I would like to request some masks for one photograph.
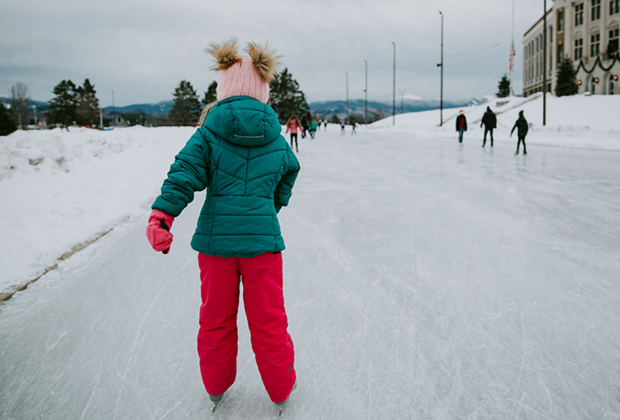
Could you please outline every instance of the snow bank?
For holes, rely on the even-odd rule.
[[[436,110],[396,115],[395,126],[391,116],[370,125],[369,129],[412,133],[432,137],[456,136],[455,129],[455,117],[461,109],[466,113],[469,128],[465,138],[465,143],[472,139],[481,140],[484,132],[480,125],[481,119],[488,105],[497,115],[498,126],[495,132],[495,140],[516,142],[515,136],[509,140],[511,130],[518,116],[518,112],[522,110],[531,127],[527,139],[528,145],[539,145],[597,149],[620,151],[620,120],[617,116],[620,105],[620,96],[606,95],[578,95],[566,97],[557,97],[551,94],[547,95],[546,126],[542,125],[543,103],[541,93],[527,98],[515,97],[493,99],[480,105],[463,108],[443,109],[444,126],[439,128],[440,112]]]
[[[194,132],[194,128],[150,128],[135,127],[110,131],[76,129],[65,133],[58,129],[47,131],[18,131],[6,137],[0,137],[0,219],[4,221],[0,238],[0,294],[39,276],[62,255],[70,251],[74,246],[95,238],[129,217],[140,216],[147,212],[175,155]]]

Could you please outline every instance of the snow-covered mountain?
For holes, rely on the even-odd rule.
[[[395,108],[397,114],[430,110],[441,108],[439,99],[423,99],[413,95],[403,95],[402,101],[400,97],[396,99]],[[309,103],[312,115],[321,118],[331,118],[335,115],[340,118],[347,116],[347,105],[346,100],[337,100],[335,101],[317,101]],[[393,105],[392,101],[387,102],[377,101],[368,101],[368,120],[373,121],[391,115],[393,110]],[[443,101],[443,108],[466,107],[483,103],[492,97],[478,97],[459,101]],[[363,120],[365,115],[365,99],[349,100],[349,114],[357,117],[358,119]]]

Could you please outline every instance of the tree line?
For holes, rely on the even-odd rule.
[[[49,101],[49,108],[43,116],[48,127],[62,126],[67,127],[72,125],[98,127],[103,117],[96,94],[95,86],[86,78],[81,87],[70,80],[63,80],[53,88],[54,97]],[[173,92],[173,106],[168,115],[148,115],[142,111],[131,113],[121,114],[125,119],[138,122],[149,121],[158,125],[187,126],[196,125],[203,107],[216,101],[217,82],[211,82],[201,101],[196,90],[188,80],[182,80]],[[303,91],[286,67],[270,85],[269,105],[274,109],[281,123],[284,124],[292,114],[310,120],[310,110]],[[19,128],[26,129],[30,122],[37,123],[30,118],[30,99],[27,86],[19,82],[12,90],[11,106],[7,108],[0,102],[0,135],[7,135]],[[111,122],[110,118],[103,118],[104,125]]]

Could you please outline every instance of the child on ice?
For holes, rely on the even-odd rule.
[[[217,91],[217,103],[210,109],[203,123],[175,158],[161,189],[161,194],[153,204],[146,232],[148,240],[155,251],[168,252],[174,236],[169,232],[174,220],[193,199],[194,192],[206,189],[207,194],[191,244],[198,253],[201,282],[200,326],[198,336],[198,350],[203,384],[215,407],[236,378],[237,336],[236,319],[239,305],[240,283],[243,282],[243,300],[251,334],[251,342],[263,383],[272,401],[280,406],[289,398],[296,381],[293,344],[289,334],[283,296],[283,272],[281,251],[285,248],[277,217],[279,210],[288,204],[300,166],[294,154],[281,134],[281,126],[273,109],[266,105],[269,98],[269,82],[273,80],[279,57],[272,51],[250,42],[246,50],[250,58],[238,55],[237,39],[220,44],[212,44],[207,51],[216,59],[215,70],[221,71]]]

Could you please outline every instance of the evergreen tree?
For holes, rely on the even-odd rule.
[[[76,91],[77,87],[71,80],[64,80],[54,87],[53,92],[55,96],[50,102],[50,106],[47,115],[48,122],[52,124],[61,124],[68,127],[76,121],[76,111],[78,104],[78,95]]]
[[[81,125],[96,126],[99,120],[99,104],[94,87],[90,82],[89,79],[85,79],[83,86],[76,88],[76,92],[77,104],[75,112],[75,117],[78,124]]]
[[[556,81],[555,92],[556,96],[565,96],[577,94],[579,89],[576,80],[576,72],[570,60],[565,58],[560,64],[559,69],[557,73],[557,77]]]
[[[498,91],[496,95],[499,98],[504,98],[510,96],[511,91],[510,86],[510,81],[507,76],[505,74],[499,82],[498,87]]]
[[[203,93],[205,94],[205,95],[201,102],[205,106],[217,100],[216,87],[217,89],[217,82],[213,81],[209,86],[207,91]]]
[[[286,67],[280,74],[277,74],[274,80],[270,85],[270,96],[269,103],[276,113],[281,124],[285,124],[289,117],[294,114],[301,120],[305,118],[307,121],[311,121],[310,109],[306,101],[304,93],[300,90],[298,82],[292,76]]]
[[[17,126],[15,122],[14,118],[11,114],[11,111],[5,108],[4,104],[0,100],[0,136],[4,136],[8,135],[17,130]]]
[[[188,126],[195,125],[199,118],[201,109],[199,100],[196,92],[190,82],[183,80],[175,90],[174,95],[174,104],[168,118],[173,125]]]

